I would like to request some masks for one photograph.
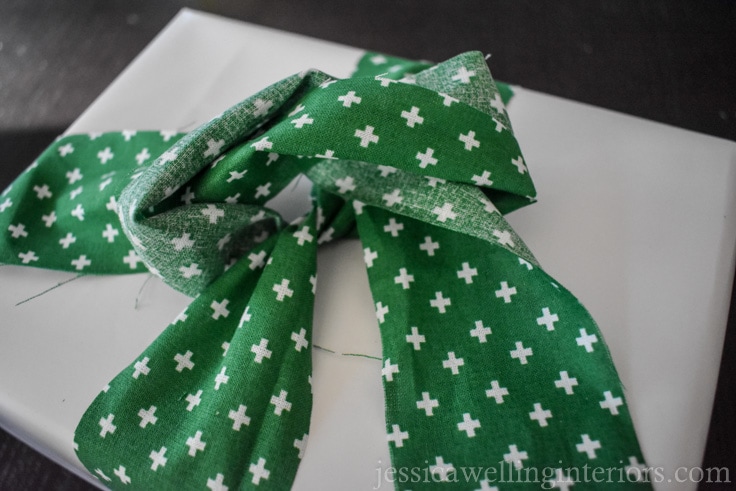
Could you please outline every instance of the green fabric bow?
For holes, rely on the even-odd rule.
[[[195,299],[163,334],[97,396],[74,433],[79,460],[106,485],[116,489],[286,489],[291,485],[307,446],[312,398],[310,348],[318,244],[357,234],[362,243],[382,341],[387,435],[398,489],[567,489],[648,487],[641,473],[643,462],[618,378],[598,328],[576,299],[545,273],[502,215],[533,201],[535,191],[503,105],[509,88],[498,89],[480,53],[467,53],[435,66],[374,55],[364,57],[353,79],[339,80],[311,70],[281,81],[238,104],[191,133],[132,132],[66,136],[55,142],[0,198],[0,261],[98,275],[149,271]],[[302,173],[314,183],[312,211],[289,225],[265,204]],[[608,469],[603,477],[587,470]]]

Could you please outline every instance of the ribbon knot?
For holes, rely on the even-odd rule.
[[[65,137],[53,145],[3,196],[0,224],[9,230],[0,246],[3,262],[100,273],[142,271],[141,263],[176,289],[195,297],[185,311],[95,398],[74,433],[79,459],[110,488],[287,489],[307,448],[312,397],[310,351],[318,244],[345,236],[360,237],[382,341],[381,373],[385,391],[387,440],[399,478],[388,478],[400,489],[487,489],[498,481],[519,488],[567,488],[576,483],[590,483],[582,472],[592,466],[607,469],[613,489],[647,486],[638,463],[643,461],[617,376],[597,326],[575,298],[544,272],[502,215],[534,200],[534,189],[498,91],[480,53],[466,53],[436,66],[401,62],[393,70],[382,55],[363,59],[357,71],[365,76],[339,81],[315,70],[292,76],[243,101],[189,134],[130,132]],[[311,210],[289,224],[269,204],[287,196],[300,174],[313,183]],[[116,212],[127,241],[112,223]]]
[[[479,52],[467,53],[412,76],[411,84],[395,82],[384,75],[338,80],[318,71],[307,71],[288,78],[243,101],[181,139],[123,192],[119,205],[120,220],[139,257],[171,286],[195,296],[230,264],[284,226],[279,215],[264,205],[302,173],[321,189],[351,201],[374,206],[497,242],[504,247],[519,243],[518,253],[531,262],[534,258],[503,222],[499,209],[504,213],[529,203],[534,188],[502,105],[490,104],[500,96]],[[315,233],[324,239],[340,237],[350,230],[305,230],[303,241]],[[489,234],[488,222],[493,222],[496,235]],[[486,196],[474,187],[486,188]],[[177,255],[171,255],[172,241]],[[350,220],[340,222],[349,228]]]

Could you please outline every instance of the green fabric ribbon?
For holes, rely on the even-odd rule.
[[[545,273],[502,215],[531,202],[536,193],[504,107],[510,89],[496,86],[480,53],[467,53],[435,66],[371,54],[363,58],[353,78],[339,81],[317,71],[302,72],[270,86],[188,134],[132,131],[63,137],[53,144],[0,198],[0,261],[98,275],[149,271],[195,299],[148,348],[104,388],[85,413],[75,433],[78,456],[91,473],[113,489],[287,489],[307,448],[311,406],[311,341],[317,245],[356,234],[362,243],[382,341],[387,436],[397,489],[580,489],[648,487],[640,471],[643,462],[619,380],[599,330],[578,300]],[[313,210],[290,225],[265,204],[301,174],[313,182]],[[503,484],[497,480],[503,466],[507,475]]]

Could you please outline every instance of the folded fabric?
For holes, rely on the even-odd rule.
[[[284,489],[290,487],[307,446],[311,406],[311,341],[317,245],[348,236],[360,237],[382,338],[387,437],[396,474],[389,479],[400,489],[559,489],[650,487],[621,386],[599,330],[577,299],[545,273],[502,215],[534,201],[535,190],[503,105],[511,91],[496,86],[480,53],[469,52],[435,66],[371,54],[362,59],[354,77],[340,81],[318,71],[305,71],[270,86],[190,133],[139,131],[65,136],[53,144],[0,198],[0,261],[98,275],[149,271],[195,299],[145,351],[104,388],[85,413],[74,435],[78,456],[91,473],[114,489]],[[313,210],[289,225],[266,203],[301,175],[313,182]]]

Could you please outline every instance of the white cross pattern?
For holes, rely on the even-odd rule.
[[[511,303],[511,296],[517,293],[516,287],[510,287],[506,281],[502,281],[500,284],[501,288],[495,291],[496,298],[503,298],[505,303]]]
[[[195,241],[191,240],[191,235],[188,233],[183,233],[182,237],[178,237],[171,240],[172,245],[173,243],[175,251],[180,251],[186,248],[190,248],[194,245]]]
[[[85,211],[81,203],[78,203],[76,207],[71,211],[71,215],[81,221],[84,221],[85,216],[84,218]]]
[[[16,239],[22,237],[27,237],[28,233],[25,229],[25,225],[21,223],[17,224],[19,225],[13,225],[11,224],[7,229],[11,232],[11,236]]]
[[[370,143],[377,143],[379,140],[379,136],[373,133],[375,128],[373,126],[367,125],[364,130],[356,129],[354,136],[361,140],[360,145],[362,147],[367,148]]]
[[[97,152],[97,156],[103,166],[105,164],[114,157],[114,155],[111,150],[110,147],[106,147],[104,150]]]
[[[495,93],[493,98],[490,103],[491,107],[497,111],[495,112],[501,113],[505,112],[505,107],[499,93]]]
[[[112,434],[116,431],[117,427],[113,424],[114,416],[111,412],[106,418],[102,418],[98,421],[101,428],[100,435],[104,439],[108,433]]]
[[[275,405],[274,412],[276,415],[281,416],[283,410],[290,411],[293,404],[286,399],[288,392],[281,389],[278,397],[272,395],[269,403]]]
[[[381,176],[382,177],[387,177],[392,174],[396,172],[397,172],[397,168],[392,166],[380,165],[379,164],[376,168],[378,169]]]
[[[436,220],[445,223],[448,219],[452,220],[456,219],[457,215],[453,210],[452,212],[453,204],[445,202],[442,207],[436,207],[432,210],[432,214],[437,215]]]
[[[604,391],[604,400],[599,402],[601,408],[606,409],[610,411],[612,415],[619,415],[618,407],[623,405],[623,401],[621,397],[614,397],[610,391]]]
[[[187,369],[192,370],[195,365],[191,360],[193,352],[187,350],[183,355],[179,353],[173,359],[177,362],[176,371],[180,373],[186,368]]]
[[[147,160],[151,157],[151,155],[148,149],[149,148],[144,148],[137,154],[136,154],[135,158],[138,165],[141,165]]]
[[[180,198],[181,199],[179,200],[188,205],[192,203],[192,202],[196,196],[195,193],[192,192],[191,187],[186,187],[185,192]]]
[[[338,97],[338,101],[340,101],[344,107],[350,108],[352,104],[360,104],[362,98],[356,95],[355,91],[350,91],[346,94]]]
[[[228,183],[244,178],[247,172],[247,169],[244,170],[240,172],[234,170],[229,172],[230,175],[226,181]]]
[[[635,481],[640,481],[642,480],[647,469],[645,465],[639,462],[637,456],[630,456],[628,460],[629,460],[629,465],[626,466],[625,469],[627,476],[633,476]]]
[[[422,400],[416,402],[417,408],[425,411],[426,416],[433,416],[433,409],[439,406],[438,400],[430,398],[429,392],[422,392]]]
[[[96,470],[95,468],[95,473],[99,475],[100,477],[101,478],[108,482],[112,481],[111,480],[111,478],[104,474],[104,473],[101,469],[97,468]]]
[[[165,456],[167,449],[165,446],[162,446],[158,452],[152,450],[148,457],[152,460],[151,470],[157,471],[158,467],[164,467],[168,460]]]
[[[588,434],[581,434],[582,442],[576,445],[577,451],[581,453],[586,453],[587,457],[591,460],[597,458],[596,450],[600,449],[601,445],[599,440],[591,440]]]
[[[308,434],[304,434],[301,439],[294,439],[293,446],[298,449],[298,459],[302,459],[306,450],[308,441]]]
[[[439,313],[443,314],[446,313],[446,307],[451,305],[451,298],[444,298],[442,292],[438,291],[435,292],[436,298],[430,300],[430,305],[438,309]]]
[[[443,105],[449,107],[455,102],[459,102],[459,99],[453,97],[445,93],[440,92],[436,93],[441,97],[443,98]]]
[[[424,120],[423,116],[419,116],[419,107],[413,106],[410,111],[402,111],[401,116],[402,118],[406,119],[406,125],[409,127],[414,128],[415,124],[422,124]]]
[[[250,422],[251,418],[246,415],[247,406],[240,404],[237,410],[230,410],[228,416],[229,419],[233,420],[233,424],[232,428],[236,431],[240,431],[240,429],[243,425],[248,426]]]
[[[197,276],[201,275],[203,271],[199,268],[197,263],[191,263],[190,266],[186,267],[183,266],[179,268],[179,270],[184,278],[189,279],[193,277],[193,276]]]
[[[212,491],[228,491],[228,487],[224,483],[224,474],[218,473],[214,479],[208,478],[206,486]]]
[[[391,359],[387,358],[384,363],[384,367],[382,369],[382,375],[387,379],[385,380],[390,382],[393,381],[393,375],[400,372],[398,364],[391,364],[390,360]]]
[[[251,463],[249,467],[249,472],[253,474],[252,483],[256,485],[259,485],[261,479],[268,480],[270,475],[270,471],[265,468],[266,460],[259,457],[257,464]]]
[[[409,433],[405,431],[401,431],[400,426],[396,424],[392,424],[392,433],[387,434],[387,440],[394,443],[397,449],[403,447],[403,441],[409,438]]]
[[[534,403],[534,410],[531,412],[529,414],[530,419],[535,420],[539,423],[540,427],[544,427],[548,426],[547,419],[552,418],[552,414],[550,410],[543,409],[540,403]]]
[[[457,277],[464,280],[468,284],[473,284],[473,277],[478,275],[478,272],[476,268],[471,268],[468,262],[463,262],[461,270],[457,271]]]
[[[471,336],[472,337],[477,337],[480,343],[487,343],[487,336],[493,332],[490,327],[483,326],[483,322],[480,320],[475,321],[475,322],[475,328],[469,331]]]
[[[509,446],[509,453],[503,455],[504,461],[510,464],[513,464],[517,470],[523,468],[523,461],[528,459],[528,453],[525,451],[520,451],[515,443]]]
[[[504,403],[504,396],[508,396],[509,392],[506,387],[501,387],[497,380],[493,380],[491,383],[491,389],[485,391],[487,398],[494,398],[497,404],[501,404]]]
[[[37,195],[37,199],[42,200],[45,198],[50,198],[53,196],[49,189],[49,185],[45,184],[43,186],[39,186],[35,185],[33,187],[34,193],[35,191]]]
[[[225,141],[222,139],[215,141],[214,139],[210,139],[206,142],[207,146],[207,150],[203,153],[203,157],[214,157],[220,154],[223,146],[225,145]]]
[[[12,206],[13,204],[12,200],[10,198],[6,198],[4,202],[2,203],[0,203],[0,213],[4,213],[6,209]]]
[[[273,146],[273,142],[269,141],[269,137],[263,137],[263,138],[256,142],[252,144],[251,143],[251,147],[258,151],[272,150]]]
[[[309,125],[313,124],[314,120],[315,119],[308,117],[310,116],[307,113],[303,114],[298,118],[291,120],[290,123],[293,124],[296,129],[300,129],[304,127],[305,125]]]
[[[579,329],[580,337],[576,338],[576,342],[578,346],[584,346],[587,352],[589,353],[594,351],[593,344],[599,341],[595,334],[588,334],[585,329]]]
[[[347,176],[344,178],[340,178],[335,181],[335,184],[338,188],[338,193],[344,194],[355,190],[356,188],[353,176]]]
[[[150,369],[147,365],[150,360],[148,357],[144,357],[143,359],[135,362],[134,367],[134,371],[132,375],[133,379],[138,379],[142,373],[145,377],[150,373]]]
[[[253,116],[259,117],[266,115],[274,103],[269,100],[264,100],[259,98],[254,101],[253,106],[254,104]]]
[[[229,380],[229,376],[227,375],[226,374],[226,368],[224,365],[221,370],[217,375],[215,378],[215,387],[214,387],[216,391],[219,390],[220,386],[223,384],[227,384]]]
[[[122,483],[127,485],[127,484],[131,483],[131,479],[130,477],[126,475],[126,469],[124,466],[120,465],[120,466],[112,472],[120,479]]]
[[[210,224],[216,224],[219,219],[225,216],[224,210],[220,209],[216,206],[212,204],[208,204],[205,209],[200,210],[201,214],[207,217]]]
[[[495,128],[496,132],[500,133],[502,130],[506,128],[504,124],[500,121],[495,118],[492,118],[492,119],[496,124]]]
[[[364,251],[364,261],[367,267],[369,268],[373,266],[373,261],[378,258],[378,256],[377,252],[373,251],[372,252],[370,248],[365,248]]]
[[[282,282],[279,284],[274,284],[272,291],[277,292],[276,300],[282,303],[285,297],[292,297],[294,292],[293,290],[289,288],[290,280],[286,279],[282,279]]]
[[[32,262],[33,261],[38,261],[39,257],[36,255],[34,251],[29,250],[25,253],[19,253],[18,256],[21,260],[23,264],[28,264]]]
[[[195,394],[187,394],[186,401],[188,402],[187,411],[191,412],[193,409],[201,403],[201,397],[204,391],[200,390]]]
[[[464,147],[466,151],[471,151],[475,148],[479,148],[480,142],[474,138],[476,134],[474,131],[470,131],[466,134],[459,134],[458,140],[464,143]]]
[[[527,170],[527,168],[521,155],[517,158],[511,160],[512,164],[516,166],[520,174],[524,174]]]
[[[251,253],[248,255],[248,259],[250,262],[249,269],[254,270],[258,268],[263,268],[265,265],[266,251],[262,250],[256,254],[257,253]]]
[[[388,306],[384,306],[381,302],[377,302],[376,305],[376,316],[379,322],[379,324],[382,324],[385,320],[385,316],[389,311],[389,310]]]
[[[73,200],[80,195],[83,191],[83,186],[80,186],[71,191],[69,195],[71,200]]]
[[[542,316],[536,319],[538,326],[546,326],[547,331],[553,331],[555,327],[554,326],[555,322],[559,321],[557,314],[552,314],[547,306],[542,309]]]
[[[531,348],[524,348],[522,342],[515,342],[516,349],[510,351],[510,355],[512,358],[519,359],[521,364],[523,365],[527,364],[527,357],[532,356],[533,352]]]
[[[430,165],[435,165],[438,163],[438,159],[434,158],[434,149],[428,147],[424,153],[418,151],[415,158],[420,161],[419,167],[423,169]]]
[[[267,348],[269,342],[270,341],[262,337],[258,345],[253,344],[250,351],[255,354],[254,361],[257,363],[261,364],[264,358],[271,359],[272,351]]]
[[[292,332],[291,336],[291,340],[295,341],[295,347],[296,351],[301,352],[301,349],[308,347],[309,343],[306,338],[306,330],[302,327],[299,332]]]
[[[382,200],[386,202],[386,206],[391,207],[396,204],[400,204],[403,200],[403,198],[400,194],[400,189],[395,189],[390,193],[386,193],[382,195]]]
[[[569,376],[567,371],[559,371],[560,379],[555,381],[554,382],[556,388],[564,388],[567,395],[572,395],[574,392],[573,387],[578,385],[577,379]]]
[[[504,245],[512,248],[516,246],[514,242],[509,231],[494,230],[492,233],[496,238],[501,245]]]
[[[53,211],[48,215],[42,215],[42,220],[43,220],[46,227],[49,228],[56,222],[57,218],[55,211]]]
[[[188,437],[186,444],[189,448],[188,455],[194,457],[197,455],[197,451],[203,452],[207,444],[201,440],[202,435],[202,431],[197,431],[193,437]]]
[[[406,268],[400,268],[398,276],[394,277],[395,284],[401,284],[403,289],[405,290],[410,288],[410,283],[414,282],[414,276],[407,272]]]
[[[475,437],[475,429],[482,427],[478,419],[473,419],[469,413],[463,413],[463,421],[457,424],[458,430],[466,432],[468,438],[471,438]]]
[[[68,180],[70,185],[75,183],[83,178],[83,176],[81,173],[79,168],[76,168],[71,171],[66,172],[65,176]]]
[[[427,185],[431,187],[436,188],[437,184],[445,184],[447,181],[444,179],[438,178],[431,176],[422,176],[428,181]]]
[[[385,232],[389,233],[394,237],[398,237],[400,231],[404,229],[404,225],[402,223],[398,222],[392,217],[389,221],[388,225],[384,226],[383,229]]]
[[[127,256],[123,257],[122,261],[127,264],[129,265],[130,269],[135,269],[137,266],[138,262],[143,262],[133,249],[130,249]]]
[[[489,179],[491,175],[491,172],[484,170],[481,175],[473,175],[471,179],[477,186],[493,186],[493,181]]]
[[[218,320],[220,317],[227,318],[230,312],[227,308],[228,302],[230,301],[226,298],[219,302],[214,299],[209,307],[214,310],[211,316],[214,320]]]
[[[74,152],[74,148],[72,144],[70,143],[66,143],[65,145],[61,146],[57,149],[60,155],[63,157],[67,156],[69,154]]]
[[[559,469],[555,469],[555,478],[548,481],[550,484],[550,489],[556,488],[565,491],[569,491],[569,488],[574,485],[574,480],[570,477],[565,475],[562,469],[558,468]]]
[[[139,426],[145,429],[148,424],[155,425],[158,419],[155,415],[155,411],[158,409],[154,406],[150,406],[148,410],[141,408],[138,413],[138,415],[141,419]]]
[[[418,328],[415,326],[411,328],[411,334],[406,336],[406,341],[411,344],[413,344],[414,350],[418,351],[421,350],[421,343],[426,342],[425,336],[419,333]]]
[[[450,473],[455,473],[456,471],[452,463],[445,463],[443,457],[437,456],[435,459],[435,464],[430,467],[430,474],[439,474],[439,480],[443,482],[450,481]]]
[[[106,229],[102,232],[102,236],[107,239],[108,243],[113,243],[115,239],[115,237],[119,235],[119,230],[118,230],[112,226],[113,225],[109,223],[107,224],[106,225]]]
[[[459,367],[464,365],[464,358],[456,358],[455,352],[448,352],[448,359],[442,361],[443,368],[449,368],[453,375],[458,375],[459,371]]]
[[[456,74],[451,77],[451,80],[460,82],[464,84],[470,83],[472,77],[476,75],[476,72],[473,70],[468,71],[464,66],[461,66],[456,73]]]
[[[435,255],[435,251],[440,248],[439,244],[438,242],[434,242],[430,236],[426,236],[423,243],[419,245],[419,249],[425,251],[430,257]]]

